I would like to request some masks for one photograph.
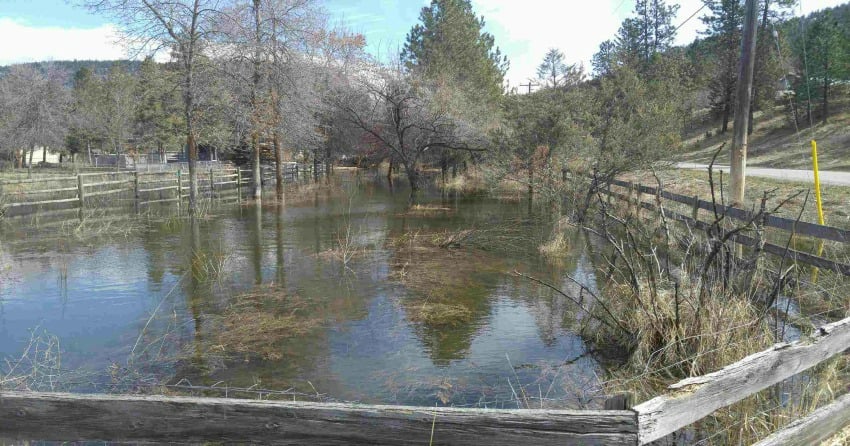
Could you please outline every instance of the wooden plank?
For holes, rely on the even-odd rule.
[[[765,226],[783,230],[801,235],[844,243],[850,243],[850,231],[844,229],[791,219],[770,215],[765,218]],[[752,215],[750,212],[737,208],[702,200],[694,201],[694,198],[662,190],[660,195],[666,199],[691,206],[695,205],[699,208],[720,214],[724,214],[728,217],[742,221],[749,221]],[[611,183],[622,187],[632,187],[633,183],[620,180],[612,180]],[[639,185],[641,192],[657,195],[655,188]]]
[[[143,193],[159,191],[170,190],[174,190],[178,189],[178,186],[174,185],[176,186],[170,186],[162,187],[147,189],[139,189],[138,191],[139,193]]]
[[[217,182],[213,184],[216,186],[232,184],[237,184],[237,181],[227,181],[223,182]]]
[[[42,205],[59,203],[74,202],[78,201],[78,197],[73,197],[75,198],[62,199],[33,202],[6,203],[2,206],[10,208],[12,207],[27,206],[37,206]]]
[[[44,177],[21,179],[8,179],[2,180],[2,184],[5,185],[22,184],[42,182],[59,181],[63,181],[76,180],[76,176],[64,176],[52,177],[46,176],[48,177]]]
[[[108,172],[84,173],[79,174],[80,176],[87,177],[92,176],[115,175],[132,175],[133,171],[127,170],[123,171],[116,172],[114,171]]]
[[[840,321],[820,327],[811,339],[789,343],[776,344],[769,349],[749,356],[716,372],[683,380],[668,387],[672,392],[647,401],[633,408],[638,412],[640,445],[652,442],[695,422],[707,416],[716,410],[732,404],[768,387],[806,370],[828,359],[850,347],[850,317]]]
[[[821,257],[770,243],[764,242],[761,247],[767,253],[781,257],[785,257],[790,260],[801,263],[836,272],[850,277],[850,265],[837,262]],[[665,214],[668,218],[691,225],[692,227],[703,230],[709,229],[710,224],[703,222],[673,211],[665,210]],[[758,243],[757,239],[743,234],[739,233],[731,236],[731,241],[740,244],[751,247],[755,247]],[[602,193],[609,195],[624,201],[629,200],[626,195],[611,191],[601,190]],[[640,202],[638,206],[652,211],[656,210],[656,206],[650,203]]]
[[[171,198],[167,199],[163,199],[144,201],[140,201],[139,204],[142,205],[150,204],[154,203],[158,203],[173,202],[180,201],[180,198]]]
[[[90,183],[83,185],[86,187],[94,187],[110,185],[125,184],[130,184],[133,180],[129,178],[125,180],[120,180],[108,181],[96,183]]]
[[[753,446],[806,446],[818,444],[828,439],[846,426],[850,424],[850,393],[837,399],[830,404],[816,410],[806,417],[793,422],[781,430],[754,444]]]
[[[132,192],[131,190],[127,189],[112,189],[114,190],[109,190],[94,192],[86,192],[86,198],[90,197],[106,195],[118,193],[123,192]]]
[[[51,193],[71,191],[77,191],[77,186],[73,187],[54,189],[34,190],[11,192],[8,193],[11,195],[29,195],[36,194]]]
[[[434,444],[509,445],[532,443],[536,445],[637,445],[636,414],[630,411],[508,410],[390,406],[325,403],[242,400],[233,399],[123,395],[89,395],[54,393],[0,392],[0,437],[46,440],[168,441],[191,442],[213,441],[227,443],[339,445],[344,444],[429,444],[433,426]]]

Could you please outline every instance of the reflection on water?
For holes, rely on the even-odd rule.
[[[19,357],[35,327],[46,329],[61,340],[63,369],[87,371],[85,382],[74,382],[73,390],[101,390],[90,384],[115,381],[115,364],[168,381],[211,385],[222,381],[233,387],[257,387],[318,392],[334,399],[423,405],[446,404],[495,407],[538,406],[541,398],[572,407],[595,407],[599,367],[575,329],[582,314],[571,301],[512,273],[517,270],[571,290],[577,286],[563,277],[567,273],[595,291],[593,267],[579,234],[572,234],[570,253],[556,267],[540,260],[536,247],[551,229],[532,222],[521,204],[492,200],[421,197],[417,209],[409,208],[407,194],[363,181],[345,192],[318,190],[313,196],[281,206],[221,206],[206,218],[153,220],[132,235],[84,240],[57,236],[48,229],[6,224],[0,254],[0,356]],[[250,318],[252,313],[274,325],[262,355],[223,344],[226,317]],[[463,317],[449,325],[413,314],[433,301],[464,308]],[[468,245],[433,241],[465,230],[495,238]],[[276,300],[246,301],[242,294],[261,286],[275,291]],[[524,236],[511,241],[497,234],[507,221]],[[432,245],[414,245],[420,239]],[[277,326],[291,320],[291,327]]]

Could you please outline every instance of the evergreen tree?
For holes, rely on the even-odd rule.
[[[177,81],[173,73],[164,66],[156,63],[152,58],[148,57],[141,64],[139,68],[135,96],[138,105],[135,111],[133,132],[140,149],[155,150],[164,157],[166,145],[179,145],[178,135],[183,124],[179,109],[179,91],[173,86]]]
[[[74,75],[73,80],[69,135],[66,141],[66,149],[74,156],[79,153],[83,153],[87,156],[88,162],[92,163],[91,151],[94,145],[100,145],[104,139],[102,130],[98,125],[100,113],[100,84],[94,75],[94,71],[87,66],[81,66]]]
[[[642,70],[647,70],[656,55],[664,52],[671,47],[676,29],[672,22],[679,8],[679,5],[667,5],[664,0],[636,0],[634,12],[635,16],[624,20],[618,33],[617,41],[621,62],[631,64],[637,63]]]
[[[553,48],[549,50],[545,56],[543,61],[539,66],[537,70],[537,77],[546,85],[552,88],[556,88],[579,84],[583,79],[583,69],[575,64],[569,65],[564,62],[565,55],[559,50]]]
[[[805,91],[798,92],[798,97],[805,97],[811,106],[812,102],[820,101],[820,108],[821,122],[825,124],[828,120],[829,110],[829,97],[836,82],[850,80],[850,46],[847,33],[842,27],[832,11],[826,11],[820,15],[812,17],[806,37],[807,63],[808,72],[804,83]]]
[[[606,40],[600,44],[598,52],[594,54],[591,63],[593,68],[593,72],[599,77],[603,77],[608,75],[613,71],[617,64],[616,45],[612,40]]]
[[[737,73],[741,41],[741,31],[744,14],[743,6],[739,0],[720,0],[708,4],[712,14],[702,17],[702,21],[706,24],[707,28],[703,33],[709,37],[711,44],[711,52],[714,59],[715,70],[709,84],[709,98],[713,113],[722,119],[721,128],[721,133],[725,133],[728,129],[728,123],[732,117],[737,79]]]
[[[503,79],[508,67],[508,60],[495,45],[493,35],[483,31],[485,23],[483,17],[476,17],[469,0],[432,0],[430,5],[423,8],[420,13],[420,23],[414,26],[408,34],[401,56],[407,68],[421,70],[428,78],[450,84],[461,91],[472,92],[490,102],[497,102],[503,92]]]

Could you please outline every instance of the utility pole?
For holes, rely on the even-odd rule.
[[[744,203],[747,149],[748,139],[749,112],[751,105],[756,44],[756,0],[747,0],[745,7],[746,11],[743,29],[743,35],[741,49],[741,56],[737,81],[736,104],[734,123],[734,138],[731,153],[730,173],[731,179],[731,205],[741,207]]]
[[[523,87],[527,87],[527,93],[530,94],[531,92],[531,88],[534,87],[539,86],[539,84],[533,83],[529,80],[530,81],[526,84],[521,84],[518,86]]]

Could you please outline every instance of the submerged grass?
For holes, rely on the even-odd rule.
[[[251,291],[240,294],[234,297],[230,305],[217,318],[216,328],[210,348],[228,354],[256,356],[269,360],[277,360],[282,358],[284,353],[281,349],[281,343],[310,333],[323,325],[324,317],[306,300],[274,285],[258,287]]]
[[[505,271],[506,266],[502,260],[492,253],[479,249],[454,249],[466,243],[472,243],[476,236],[475,229],[455,232],[424,233],[420,232],[406,233],[390,241],[393,254],[389,279],[404,286],[410,293],[403,301],[405,312],[411,321],[423,323],[433,327],[456,326],[471,321],[479,302],[475,290],[476,278],[483,274]]]

